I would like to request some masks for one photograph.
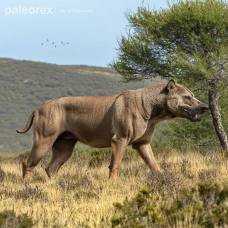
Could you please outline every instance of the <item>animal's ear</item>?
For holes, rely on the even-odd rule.
[[[172,79],[167,83],[166,90],[169,92],[171,92],[175,90],[176,88],[176,84],[174,80]]]

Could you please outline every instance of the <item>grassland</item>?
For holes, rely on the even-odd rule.
[[[0,227],[110,227],[116,225],[122,227],[228,227],[228,158],[223,154],[215,149],[216,145],[206,147],[202,150],[193,152],[192,142],[186,141],[186,131],[181,140],[179,128],[172,128],[170,132],[167,123],[156,128],[154,146],[157,158],[163,171],[161,174],[151,173],[136,152],[129,148],[124,158],[120,178],[116,180],[108,180],[108,167],[111,154],[110,149],[100,150],[92,149],[78,144],[72,157],[60,170],[54,178],[50,179],[46,176],[44,169],[50,158],[50,154],[34,171],[34,176],[31,184],[25,184],[21,177],[21,162],[26,158],[27,154],[18,152],[29,150],[31,142],[31,134],[20,136],[15,133],[15,129],[23,126],[30,111],[39,104],[48,99],[63,96],[92,95],[102,95],[113,94],[129,88],[143,87],[146,82],[136,82],[124,83],[119,75],[108,68],[81,66],[66,66],[26,61],[20,61],[9,59],[0,59],[0,128]],[[207,130],[190,130],[190,125],[184,123],[183,128],[189,131],[189,135],[198,138],[201,133],[203,138],[209,134]],[[210,188],[205,187],[202,195],[194,191],[201,184],[210,182]],[[183,152],[173,151],[169,148],[179,148]],[[208,139],[214,144],[210,134]],[[15,151],[15,153],[3,153],[3,152]],[[175,140],[179,143],[175,147]],[[183,147],[177,146],[181,143]],[[176,138],[172,137],[176,134]]]
[[[122,203],[127,199],[129,200],[135,197],[140,189],[147,187],[154,189],[154,195],[162,200],[162,192],[166,191],[169,195],[170,200],[174,198],[180,189],[189,189],[197,184],[207,180],[219,182],[223,182],[227,180],[228,172],[228,159],[218,152],[210,154],[201,154],[197,152],[191,152],[181,153],[173,151],[165,152],[157,152],[156,155],[160,164],[163,169],[163,173],[158,176],[149,172],[145,165],[135,151],[129,149],[125,155],[122,167],[120,179],[114,180],[108,180],[108,165],[110,157],[110,150],[105,150],[85,149],[77,148],[72,157],[61,169],[57,175],[51,180],[47,178],[43,169],[47,162],[48,158],[39,165],[34,171],[33,181],[29,185],[25,185],[21,178],[21,168],[20,164],[24,156],[12,155],[8,156],[1,155],[0,162],[0,224],[1,222],[1,213],[7,210],[14,211],[16,216],[26,214],[33,222],[35,227],[110,227],[112,218],[115,213],[114,203]],[[170,227],[194,227],[194,224],[189,223],[181,223]],[[18,223],[18,219],[14,220],[11,217],[11,222]]]

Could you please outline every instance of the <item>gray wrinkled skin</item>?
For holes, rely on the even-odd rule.
[[[158,84],[135,90],[129,90],[113,96],[96,96],[64,97],[46,102],[35,110],[30,117],[24,129],[16,131],[19,133],[25,133],[33,125],[34,134],[32,151],[27,161],[23,163],[23,176],[27,179],[30,175],[33,167],[51,150],[53,154],[52,159],[46,170],[49,177],[56,172],[69,158],[77,141],[97,148],[112,147],[112,156],[110,164],[110,177],[114,177],[118,176],[120,165],[124,151],[129,144],[138,151],[142,158],[152,171],[160,171],[160,168],[156,161],[152,152],[150,144],[155,125],[160,121],[177,117],[186,118],[192,121],[196,121],[200,120],[200,116],[208,110],[207,106],[195,98],[192,92],[183,86],[171,80],[168,84],[164,83]]]

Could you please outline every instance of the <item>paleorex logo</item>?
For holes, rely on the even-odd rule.
[[[36,6],[15,6],[13,7],[8,7],[4,8],[4,16],[18,16],[35,15],[53,15],[54,13],[54,9],[50,7]]]

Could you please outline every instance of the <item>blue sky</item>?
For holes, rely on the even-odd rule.
[[[117,56],[118,39],[128,30],[127,26],[126,13],[136,11],[137,7],[143,4],[155,9],[163,8],[167,6],[166,0],[146,0],[142,1],[132,0],[66,0],[6,0],[0,2],[0,27],[1,31],[0,48],[0,57],[5,57],[38,61],[61,64],[80,64],[101,66],[105,66],[111,63]]]

